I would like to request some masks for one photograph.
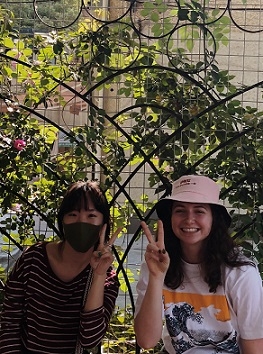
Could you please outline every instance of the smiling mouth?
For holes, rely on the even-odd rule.
[[[199,231],[199,229],[197,228],[182,228],[183,233],[184,232],[193,233]]]

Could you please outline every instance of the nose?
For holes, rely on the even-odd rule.
[[[86,214],[87,213],[83,212],[80,211],[78,215],[78,221],[81,222],[85,222],[86,218]]]
[[[190,223],[194,221],[195,220],[195,216],[193,212],[191,211],[187,211],[185,217],[186,221]]]

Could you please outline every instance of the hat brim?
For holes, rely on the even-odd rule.
[[[163,220],[167,220],[167,217],[171,217],[171,207],[173,202],[176,201],[186,202],[193,203],[200,203],[200,195],[198,198],[198,192],[196,196],[195,195],[194,197],[192,193],[191,202],[186,196],[179,198],[177,194],[177,198],[169,197],[164,198],[159,200],[156,204],[156,212],[159,219]],[[224,205],[220,203],[215,203],[211,201],[207,200],[208,201],[201,202],[203,203],[215,205],[219,207],[225,220],[226,220],[227,226],[229,227],[232,221],[232,219]]]

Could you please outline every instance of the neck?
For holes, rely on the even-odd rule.
[[[78,265],[82,266],[85,262],[87,265],[90,261],[94,249],[92,246],[87,252],[83,252],[85,253],[75,251],[66,241],[62,241],[59,245],[59,249],[58,250],[60,258],[62,262],[66,262],[67,264]]]
[[[192,264],[198,264],[202,263],[203,259],[203,253],[201,249],[196,247],[192,247],[190,246],[184,247],[182,244],[182,257],[185,262]]]

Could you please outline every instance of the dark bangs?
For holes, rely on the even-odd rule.
[[[96,184],[92,185],[90,181],[89,183],[77,185],[73,185],[71,189],[67,192],[61,205],[60,210],[63,211],[63,215],[64,215],[73,210],[79,210],[84,207],[86,211],[88,208],[88,199],[90,199],[94,205],[95,209],[104,214],[108,212],[108,204],[103,194]],[[96,182],[91,182],[94,183]]]

